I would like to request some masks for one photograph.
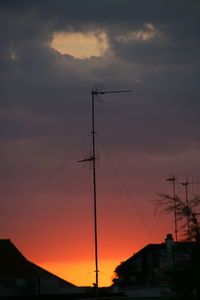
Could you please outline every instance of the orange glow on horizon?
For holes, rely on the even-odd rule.
[[[65,280],[75,285],[80,286],[92,286],[95,281],[94,262],[92,261],[84,261],[80,262],[49,262],[41,263],[40,266],[52,273]],[[114,277],[114,271],[116,267],[120,264],[121,260],[101,260],[99,266],[100,264],[99,279],[99,286],[101,287],[110,286]]]

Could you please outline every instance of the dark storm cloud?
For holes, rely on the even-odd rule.
[[[85,0],[84,2],[80,0],[69,1],[61,0],[56,1],[52,0],[32,0],[27,2],[26,0],[1,0],[0,7],[19,12],[24,12],[35,9],[44,17],[52,19],[53,15],[57,19],[64,19],[67,17],[74,20],[83,21],[87,20],[90,22],[94,20],[111,21],[116,20],[117,22],[135,20],[143,23],[148,18],[149,21],[157,20],[161,22],[168,20],[171,21],[177,21],[181,17],[184,21],[189,16],[187,15],[198,16],[198,10],[199,5],[198,1],[192,0],[189,4],[187,0],[179,0],[173,1],[163,0],[162,2],[158,0],[149,1],[143,0],[109,0],[111,1],[102,0],[101,2],[97,1]]]
[[[131,133],[123,134],[125,147],[132,140],[136,140],[139,148],[148,148],[164,150],[175,147],[176,141],[184,147],[185,143],[198,143],[199,120],[198,116],[199,106],[199,87],[197,78],[199,77],[199,31],[200,23],[198,17],[199,1],[123,1],[0,1],[1,19],[1,25],[0,36],[1,40],[0,57],[1,68],[0,72],[1,80],[1,107],[6,110],[2,127],[5,128],[3,136],[17,137],[37,136],[59,132],[60,120],[65,116],[66,122],[61,128],[75,126],[73,120],[75,114],[77,119],[82,119],[86,130],[88,125],[87,119],[89,106],[88,91],[95,81],[106,82],[106,86],[133,88],[133,102],[129,108],[116,108],[116,118],[122,119],[121,111],[128,116],[127,120],[121,127],[121,131],[128,132],[132,128]],[[68,55],[61,55],[49,47],[54,31],[86,31],[95,29],[106,31],[113,55],[85,60],[77,60]],[[37,123],[38,114],[44,114],[52,116],[41,131]],[[20,109],[31,114],[31,123],[27,126],[18,124],[26,124],[20,113]],[[9,118],[9,108],[12,112],[16,109],[15,118]],[[162,140],[162,147],[157,145],[157,140]],[[105,128],[109,121],[105,119]],[[147,32],[150,36],[145,38]],[[175,141],[170,144],[168,140]],[[6,119],[10,120],[8,125]]]

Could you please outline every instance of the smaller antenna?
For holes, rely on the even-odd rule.
[[[176,177],[174,176],[167,178],[166,181],[174,183],[173,184],[173,192],[174,208],[174,214],[175,230],[175,239],[177,243],[178,237],[177,222],[177,212],[176,193],[175,187],[176,183]]]
[[[188,181],[187,177],[186,175],[186,179],[185,182],[181,182],[180,184],[184,186],[185,190],[185,198],[187,207],[189,207],[188,189],[189,185],[192,184],[199,184],[200,182]],[[188,214],[187,218],[187,222],[188,238],[190,242],[191,240],[190,225],[190,219]]]

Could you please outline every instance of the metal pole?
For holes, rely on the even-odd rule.
[[[185,195],[186,205],[188,209],[187,218],[187,225],[188,235],[188,239],[190,242],[192,238],[190,228],[190,216],[192,212],[191,211],[189,205],[188,190],[189,183],[190,184],[199,184],[200,182],[196,181],[198,182],[189,182],[187,179],[187,175],[186,177],[186,181],[181,183],[184,186],[185,190]]]
[[[176,180],[175,176],[168,178],[167,181],[172,181],[173,183],[173,192],[174,208],[174,215],[175,231],[174,229],[175,233],[175,239],[177,243],[178,237],[177,222],[177,213],[176,198],[176,190],[175,188]]]
[[[92,154],[93,172],[93,196],[94,214],[94,231],[95,249],[95,266],[96,280],[95,285],[96,283],[96,297],[98,297],[98,271],[99,273],[98,266],[98,241],[97,222],[97,213],[96,194],[96,158],[95,139],[95,120],[94,97],[94,91],[92,91]]]
[[[185,186],[185,190],[186,204],[189,211],[189,206],[188,191],[188,184],[190,183],[186,181],[186,182],[182,184]],[[190,226],[190,219],[188,214],[187,219],[187,223],[188,233],[188,237],[189,241],[191,241]]]
[[[98,265],[98,242],[97,213],[97,209],[96,190],[96,158],[95,139],[95,133],[96,135],[95,128],[95,106],[94,102],[95,96],[97,97],[104,94],[110,93],[114,93],[131,92],[131,90],[104,91],[100,91],[96,90],[93,89],[91,93],[92,97],[92,133],[92,156],[91,158],[82,160],[83,161],[92,161],[93,171],[93,195],[94,215],[94,230],[95,250],[95,266],[96,280],[95,284],[96,290],[96,298],[98,298],[99,290],[99,279],[98,272],[99,274]]]
[[[177,178],[173,177],[173,188],[174,204],[174,213],[175,229],[175,239],[177,243],[178,239],[178,235],[177,224],[177,213],[176,200],[176,196],[175,183],[176,179]]]

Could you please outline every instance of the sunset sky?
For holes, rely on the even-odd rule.
[[[103,90],[131,89],[133,93],[103,95],[103,102],[95,102],[97,142],[97,205],[98,221],[100,285],[110,285],[115,266],[149,243],[163,242],[167,233],[174,233],[173,216],[156,213],[152,200],[157,198],[157,193],[172,193],[172,188],[165,178],[176,175],[179,182],[184,181],[186,174],[191,181],[199,181],[200,153],[200,38],[200,0],[100,0],[0,0],[0,187],[0,237],[10,239],[29,260],[77,285],[91,285],[95,280],[93,223],[92,176],[91,166],[76,162],[91,155],[91,90],[101,84]],[[189,198],[199,193],[199,185],[189,185]],[[184,198],[183,187],[178,183],[177,193]]]

